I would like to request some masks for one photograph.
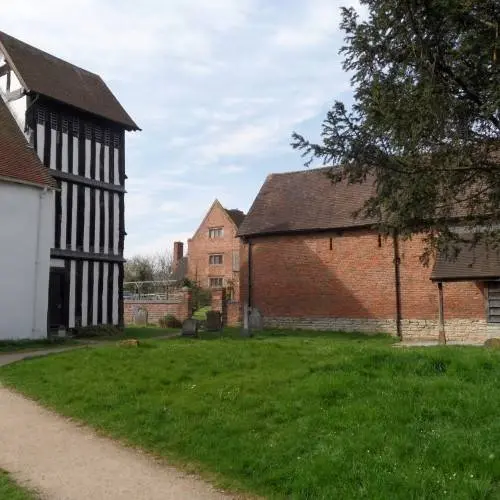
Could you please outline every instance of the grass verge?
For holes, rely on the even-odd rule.
[[[61,338],[59,339],[16,340],[0,340],[0,354],[4,353],[25,351],[28,350],[43,350],[53,348],[57,348],[75,345],[79,342],[70,338]]]
[[[162,328],[155,326],[141,327],[137,326],[130,326],[125,328],[123,334],[114,336],[106,336],[96,337],[91,340],[120,340],[133,338],[138,339],[153,339],[157,337],[163,337],[181,332],[179,328]]]
[[[0,469],[0,499],[9,500],[35,500],[36,496],[28,490],[18,485],[11,479],[7,473]]]
[[[487,499],[500,498],[500,351],[461,347],[394,349],[390,338],[343,334],[318,334],[311,332],[268,332],[249,339],[241,339],[235,329],[222,338],[202,340],[175,339],[159,342],[150,339],[134,350],[112,346],[66,353],[51,358],[35,359],[1,368],[0,380],[66,415],[79,419],[115,437],[212,476],[222,486],[246,490],[271,498],[291,498],[295,499],[366,498]]]
[[[40,350],[80,345],[90,341],[94,343],[102,341],[103,342],[116,341],[133,338],[140,339],[151,339],[179,333],[179,329],[152,327],[133,327],[127,327],[121,335],[103,336],[87,338],[63,338],[28,340],[4,340],[0,341],[0,354],[5,353]]]

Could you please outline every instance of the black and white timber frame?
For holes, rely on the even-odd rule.
[[[118,124],[78,110],[39,95],[34,99],[27,99],[26,132],[43,164],[50,169],[60,188],[56,195],[54,241],[51,252],[51,273],[63,271],[65,289],[62,316],[64,325],[55,325],[53,318],[49,320],[51,328],[62,326],[71,329],[75,327],[106,324],[123,325],[123,253],[125,232],[124,223],[125,167],[125,129]]]

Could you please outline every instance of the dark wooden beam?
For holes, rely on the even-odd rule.
[[[79,260],[98,261],[106,262],[121,263],[125,262],[125,259],[119,255],[99,253],[87,252],[62,249],[51,249],[50,254],[52,258],[62,258]]]
[[[92,179],[66,172],[51,169],[50,172],[51,176],[58,179],[73,183],[115,192],[120,193],[125,193],[125,188],[122,186],[112,184]]]
[[[4,65],[0,66],[0,77],[1,77],[7,74],[10,70],[8,64],[2,64]]]
[[[25,90],[22,88],[11,92],[7,92],[5,96],[6,101],[9,102],[17,100],[21,98],[25,95]]]
[[[443,282],[438,282],[439,307],[439,344],[446,344],[445,326],[444,319],[444,305],[443,286]]]

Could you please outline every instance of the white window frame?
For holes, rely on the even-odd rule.
[[[224,254],[210,254],[209,257],[209,265],[223,265],[223,260],[224,262],[223,255]]]
[[[209,239],[223,238],[224,234],[224,228],[222,227],[212,227],[214,228],[209,228],[209,234],[208,232]]]
[[[209,277],[208,284],[210,289],[211,288],[219,288],[224,286],[224,278],[222,277]],[[212,280],[220,280],[220,284],[212,284]]]

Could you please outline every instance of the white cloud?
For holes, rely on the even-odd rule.
[[[297,49],[310,48],[321,44],[338,30],[340,19],[340,6],[345,2],[341,2],[329,0],[311,0],[303,4],[305,12],[297,20],[290,24],[278,28],[273,40],[276,45],[287,49]]]
[[[241,173],[248,169],[241,165],[225,165],[220,168],[220,172],[223,174],[234,174]]]

